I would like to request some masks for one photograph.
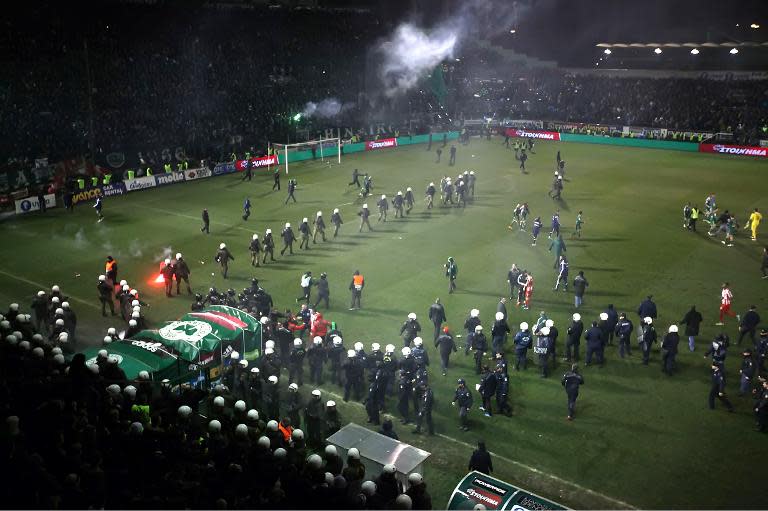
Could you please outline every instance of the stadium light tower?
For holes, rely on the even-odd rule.
[[[756,23],[752,23],[750,26],[750,28],[755,29],[759,29],[760,27],[760,25]]]
[[[697,55],[701,52],[696,48],[694,48],[689,52],[694,55]]]
[[[730,54],[735,55],[739,53],[739,50],[736,48],[732,48],[729,52]]]
[[[658,47],[654,49],[654,53],[658,55],[662,53],[662,52],[661,48]]]

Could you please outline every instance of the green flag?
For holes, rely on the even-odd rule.
[[[442,64],[438,64],[432,72],[429,78],[430,89],[437,99],[440,104],[444,104],[447,92],[446,86],[443,74]]]

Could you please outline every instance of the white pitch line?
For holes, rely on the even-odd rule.
[[[148,206],[144,205],[142,208],[148,209],[168,214],[190,219],[197,220],[202,222],[201,217],[197,217],[181,213],[152,206]],[[253,232],[253,230],[216,221],[212,221],[211,223],[241,230],[251,233]]]
[[[629,504],[620,500],[582,486],[577,483],[570,481],[548,473],[531,466],[508,458],[493,452],[488,451],[493,455],[502,460],[520,468],[527,470],[537,475],[545,477],[562,484],[568,485],[582,492],[604,499],[625,509],[639,509]],[[440,433],[435,435],[463,446],[473,451],[477,447],[467,443]],[[339,400],[343,400],[343,396],[330,391],[324,390],[325,393]],[[346,404],[354,404],[363,407],[363,405],[355,401],[350,401]]]
[[[8,273],[4,271],[0,270],[0,274],[4,275],[15,280],[26,283],[44,290],[48,289],[48,285],[43,284],[15,275]],[[72,300],[85,305],[92,308],[99,310],[99,307],[93,303],[89,302],[77,297],[72,295],[68,295],[68,298]]]

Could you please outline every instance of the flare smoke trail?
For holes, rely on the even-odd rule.
[[[316,103],[311,101],[307,102],[302,112],[302,116],[309,118],[313,117],[326,118],[334,117],[352,106],[349,104],[342,104],[337,98],[328,98]]]

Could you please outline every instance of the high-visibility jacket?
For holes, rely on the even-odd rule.
[[[285,427],[281,421],[279,424],[278,422],[278,428],[279,432],[283,435],[285,442],[289,442],[291,440],[292,434],[294,427],[290,426]]]
[[[106,273],[109,273],[113,271],[114,267],[117,263],[116,259],[111,261],[107,261],[105,265],[105,269]]]
[[[361,275],[354,275],[353,278],[353,284],[357,289],[361,289],[364,283],[364,277]]]

